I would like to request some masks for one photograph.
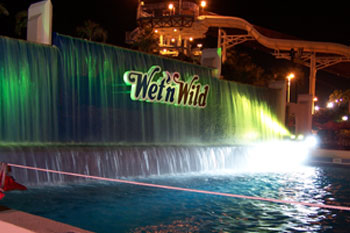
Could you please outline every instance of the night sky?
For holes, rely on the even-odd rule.
[[[332,1],[338,4],[331,6],[331,1],[302,1],[298,0],[290,1],[270,1],[228,0],[208,0],[208,10],[220,14],[224,15],[241,17],[253,24],[271,29],[303,39],[311,40],[337,42],[350,45],[350,18],[348,12],[347,1]],[[108,42],[112,44],[124,45],[125,32],[132,30],[136,27],[136,12],[137,0],[52,0],[54,8],[54,31],[64,34],[74,35],[76,26],[82,25],[84,20],[90,19],[98,23],[109,32]],[[0,0],[7,8],[13,16],[19,11],[27,9],[31,3],[39,2],[36,0]],[[10,18],[1,17],[0,22],[0,34],[11,33],[13,24]],[[313,3],[317,5],[313,7],[307,6]]]
[[[208,4],[207,10],[223,15],[242,17],[252,24],[270,29],[302,39],[307,40],[334,42],[350,45],[350,23],[349,8],[346,1],[302,1],[298,0],[290,1],[277,1],[221,0],[207,0]],[[137,0],[52,0],[54,9],[53,28],[54,32],[74,36],[76,27],[82,25],[84,21],[89,19],[99,24],[108,31],[108,38],[107,43],[124,46],[125,32],[133,30],[136,26],[136,18]],[[39,2],[36,0],[0,0],[0,2],[9,10],[12,17],[0,17],[0,34],[13,36],[14,22],[13,16],[19,11],[27,9],[31,3]],[[316,88],[320,90],[324,89],[325,100],[327,98],[332,89],[338,88],[336,84],[339,83],[341,88],[350,88],[349,79],[328,76],[324,75],[320,71],[321,77]],[[316,6],[308,6],[313,3]]]

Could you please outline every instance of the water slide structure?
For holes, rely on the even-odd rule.
[[[335,43],[271,38],[258,31],[256,27],[242,18],[218,15],[207,11],[195,2],[189,1],[176,1],[169,6],[167,2],[155,1],[139,1],[137,16],[139,27],[129,34],[129,39],[136,36],[142,27],[152,27],[159,36],[160,54],[175,55],[177,50],[182,49],[185,54],[187,54],[193,40],[205,37],[209,28],[218,28],[218,48],[222,48],[222,62],[225,62],[227,54],[227,49],[250,40],[254,40],[266,48],[273,50],[273,54],[276,58],[291,60],[302,64],[310,68],[309,81],[309,94],[315,97],[316,74],[318,70],[343,62],[350,62],[350,47],[345,45]],[[237,33],[229,35],[224,31],[227,29],[236,29]],[[197,48],[190,52],[196,54]]]
[[[323,42],[319,42],[300,40],[274,39],[263,35],[250,23],[243,19],[235,17],[202,15],[198,17],[198,23],[200,27],[208,30],[209,27],[228,28],[233,28],[246,31],[247,34],[239,35],[228,35],[219,28],[219,33],[218,46],[223,49],[223,62],[226,58],[226,52],[227,48],[249,40],[255,40],[265,47],[274,50],[274,55],[278,58],[283,58],[300,62],[306,66],[310,67],[309,86],[309,92],[314,98],[315,94],[316,71],[341,62],[350,62],[350,47],[337,43]]]

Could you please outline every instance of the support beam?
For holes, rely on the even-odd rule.
[[[316,89],[316,75],[317,71],[316,62],[316,55],[317,54],[313,53],[310,58],[310,63],[309,80],[309,95],[313,96],[312,97],[312,101],[315,97],[316,95],[315,91]],[[314,112],[314,102],[313,100],[311,105],[311,109],[312,115]]]
[[[245,42],[249,40],[254,40],[254,38],[248,34],[236,35],[227,35],[225,31],[220,28],[219,27],[218,36],[218,48],[222,48],[222,63],[224,63],[226,61],[227,57],[227,49],[228,49],[237,45]]]
[[[163,34],[160,34],[159,40],[159,44],[161,47],[164,46],[164,38]]]
[[[218,48],[222,48],[222,58],[221,60],[223,64],[226,60],[226,53],[227,55],[226,46],[225,39],[226,33],[223,29],[219,28],[218,35],[219,33],[218,38]]]
[[[181,16],[182,12],[182,0],[179,0],[179,13]]]
[[[312,95],[313,99],[315,97],[316,81],[316,75],[317,71],[316,66],[316,55],[314,54],[312,54],[310,59],[310,63],[309,80],[309,94]]]

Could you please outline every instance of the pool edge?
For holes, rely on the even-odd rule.
[[[60,233],[64,232],[77,233],[91,233],[93,232],[76,227],[63,223],[46,218],[39,216],[20,211],[8,208],[4,206],[0,206],[0,229],[15,229],[15,232],[22,233],[36,232],[41,233]],[[8,228],[2,228],[6,226]],[[13,232],[13,230],[10,231]]]
[[[312,150],[310,156],[311,157],[309,162],[313,163],[329,165],[343,166],[350,167],[350,150],[341,150],[321,149],[317,149],[319,148]]]

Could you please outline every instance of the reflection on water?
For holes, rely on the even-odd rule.
[[[169,232],[198,232],[203,225],[205,224],[205,220],[199,221],[195,221],[197,220],[193,217],[189,218],[187,218],[183,220],[176,220],[171,223],[166,225],[166,224],[155,225],[145,226],[135,228],[135,229],[131,231],[135,233],[154,232],[164,233]]]
[[[0,204],[26,211],[93,231],[100,232],[259,232],[263,231],[288,232],[343,232],[350,223],[350,217],[349,212],[296,205],[285,205],[273,203],[176,191],[163,190],[122,184],[100,183],[92,183],[76,185],[55,187],[33,188],[27,192],[14,192],[7,195]],[[314,203],[350,206],[350,170],[345,168],[301,167],[293,172],[235,173],[228,172],[205,174],[195,173],[187,175],[152,177],[135,179],[144,182],[213,191]]]

